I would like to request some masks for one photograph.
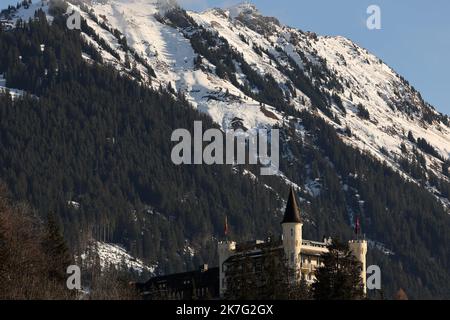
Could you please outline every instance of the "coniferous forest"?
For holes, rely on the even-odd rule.
[[[8,87],[24,90],[28,94],[13,99],[9,94],[0,94],[0,180],[6,185],[14,201],[27,203],[43,220],[52,215],[72,255],[83,253],[90,238],[121,244],[146,263],[158,265],[157,272],[161,274],[195,269],[201,263],[217,264],[216,242],[223,237],[224,219],[228,217],[231,237],[237,240],[272,237],[279,237],[281,219],[288,187],[279,177],[259,177],[255,180],[242,173],[243,169],[256,170],[252,166],[236,167],[223,165],[201,166],[175,166],[171,161],[171,133],[178,128],[192,129],[194,120],[203,120],[203,129],[216,126],[208,117],[195,111],[183,97],[164,89],[154,90],[119,73],[111,66],[103,64],[95,49],[83,41],[78,31],[66,29],[64,17],[56,12],[53,23],[48,25],[44,12],[37,12],[34,20],[19,22],[13,30],[0,30],[0,73],[5,76]],[[320,181],[323,190],[315,197],[302,192],[301,210],[306,219],[303,237],[318,240],[325,235],[346,240],[352,237],[352,214],[360,213],[364,233],[368,238],[380,241],[394,253],[388,255],[377,249],[369,249],[368,264],[378,264],[382,271],[382,292],[376,293],[376,298],[390,298],[402,287],[411,298],[450,298],[450,221],[448,215],[432,195],[412,182],[408,182],[385,165],[343,143],[331,126],[311,113],[288,110],[289,106],[281,106],[285,111],[298,117],[299,122],[280,127],[284,140],[282,151],[290,156],[281,158],[281,171],[291,180],[301,185],[310,180]],[[295,127],[299,123],[307,130],[308,136],[303,140],[295,134]],[[88,63],[82,57],[82,52],[89,52],[94,61]],[[192,257],[184,251],[188,244],[197,253]],[[450,193],[450,186],[437,179],[442,189]],[[271,80],[267,79],[261,86],[270,86]],[[365,200],[362,208],[359,199]]]

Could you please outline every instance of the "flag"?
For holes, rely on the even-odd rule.
[[[359,216],[356,216],[355,223],[355,234],[358,235],[359,235],[360,231],[360,221]]]
[[[226,215],[225,218],[224,231],[224,235],[227,236],[228,236],[228,220]]]

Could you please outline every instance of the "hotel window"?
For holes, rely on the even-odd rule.
[[[291,237],[293,237],[293,228],[291,228]]]

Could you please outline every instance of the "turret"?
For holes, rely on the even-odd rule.
[[[356,258],[362,265],[361,276],[363,284],[364,293],[366,294],[367,290],[366,285],[366,267],[367,242],[362,235],[361,237],[361,232],[359,216],[356,216],[355,221],[355,230],[356,240],[349,241],[349,248],[353,254]]]
[[[301,262],[302,233],[302,226],[303,226],[300,214],[300,211],[298,207],[294,190],[291,188],[285,212],[283,220],[281,223],[282,227],[283,237],[283,244],[285,256],[287,263],[288,267],[300,272]]]
[[[366,263],[367,245],[367,241],[365,240],[352,240],[350,241],[349,242],[349,247],[353,254],[356,258],[361,264],[362,265],[361,276],[363,284],[364,293],[366,294],[367,289],[366,286],[366,267],[367,269]]]
[[[236,242],[232,241],[222,241],[218,243],[219,268],[220,283],[219,285],[220,291],[220,295],[222,298],[226,291],[226,280],[224,267],[224,263],[229,257],[233,255],[236,249]]]

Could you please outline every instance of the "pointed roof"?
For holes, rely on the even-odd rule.
[[[291,187],[289,196],[284,216],[282,223],[302,223],[301,219],[299,207],[298,207],[295,193],[293,188]]]

